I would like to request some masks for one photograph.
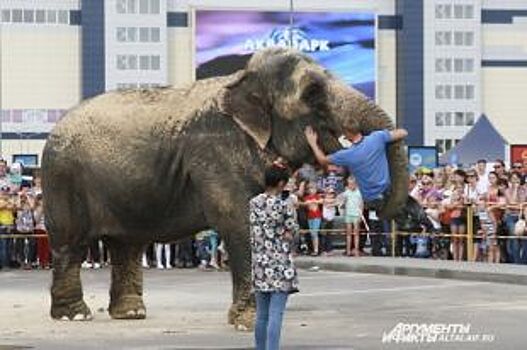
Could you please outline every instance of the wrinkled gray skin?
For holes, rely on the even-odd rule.
[[[317,130],[322,148],[329,153],[341,148],[336,138],[342,134],[341,125],[346,118],[357,118],[365,133],[378,128],[393,128],[390,119],[379,107],[367,101],[363,95],[347,86],[303,54],[283,49],[270,49],[255,54],[245,69],[230,76],[199,81],[185,89],[164,88],[107,93],[86,101],[70,111],[58,124],[50,135],[44,150],[42,166],[46,221],[50,233],[54,264],[53,274],[51,316],[56,319],[79,320],[91,319],[91,313],[83,298],[79,269],[90,239],[101,236],[111,251],[112,268],[109,313],[115,319],[138,319],[147,316],[142,297],[142,273],[139,262],[144,247],[151,241],[172,241],[186,237],[208,227],[216,228],[225,240],[230,257],[233,285],[233,302],[229,312],[229,322],[241,328],[252,328],[254,316],[254,301],[251,296],[250,251],[247,204],[249,199],[263,190],[263,169],[279,155],[295,167],[315,160],[302,132],[308,123]],[[394,188],[385,215],[390,216],[405,203],[407,195],[406,159],[401,142],[388,147]]]

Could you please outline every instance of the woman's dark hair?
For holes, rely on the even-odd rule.
[[[275,187],[279,185],[280,181],[284,181],[286,184],[289,179],[290,176],[288,171],[287,168],[279,166],[278,166],[274,164],[272,166],[268,167],[265,171],[265,187]]]
[[[520,181],[520,185],[522,185],[523,186],[525,182],[523,177],[520,172],[514,171],[510,173],[510,177],[511,181],[513,176],[517,177]]]

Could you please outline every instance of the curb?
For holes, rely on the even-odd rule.
[[[506,273],[485,272],[439,268],[398,266],[393,266],[369,264],[355,264],[340,262],[331,262],[299,259],[297,258],[294,263],[298,268],[305,269],[310,269],[316,267],[328,271],[378,274],[398,276],[419,277],[445,279],[488,282],[521,285],[527,285],[527,275]]]

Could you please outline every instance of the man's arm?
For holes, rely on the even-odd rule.
[[[319,164],[325,167],[332,163],[326,155],[320,148],[318,145],[318,137],[316,133],[311,126],[307,126],[305,130],[305,133],[307,141],[313,152]]]
[[[398,141],[404,139],[408,134],[407,130],[403,129],[397,129],[389,131],[391,140],[391,142]]]

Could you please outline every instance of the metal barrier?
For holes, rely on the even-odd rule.
[[[468,261],[472,261],[474,257],[474,239],[482,239],[486,236],[475,234],[473,225],[474,209],[472,205],[464,205],[460,207],[466,210],[466,234],[460,234],[425,232],[412,232],[398,231],[395,221],[391,221],[392,231],[390,232],[370,232],[362,230],[358,233],[361,235],[385,235],[390,234],[391,240],[391,250],[392,256],[395,256],[396,241],[398,236],[404,236],[417,235],[435,238],[459,238],[466,239],[466,255]],[[488,209],[516,209],[520,211],[520,216],[523,216],[522,212],[527,208],[527,203],[521,203],[517,205],[508,205],[496,203],[488,203],[492,205]],[[510,232],[509,235],[497,235],[497,233],[492,237],[498,240],[527,240],[527,234],[520,236]],[[335,235],[346,235],[346,229],[318,229],[317,232]],[[313,230],[305,229],[300,230],[300,234],[308,234]]]

